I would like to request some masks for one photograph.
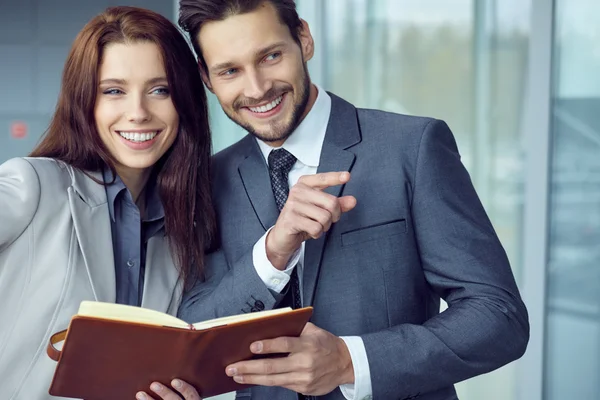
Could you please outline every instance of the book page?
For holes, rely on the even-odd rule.
[[[82,301],[77,315],[82,316],[101,318],[112,320],[132,322],[152,325],[173,327],[178,328],[189,328],[188,324],[177,318],[168,314],[154,310],[138,307],[120,304],[90,301]]]
[[[278,309],[272,310],[268,310],[237,315],[219,318],[197,323],[193,324],[194,328],[198,330],[202,330],[212,328],[212,327],[226,325],[239,322],[246,321],[263,318],[270,316],[287,313],[293,310],[289,307]]]

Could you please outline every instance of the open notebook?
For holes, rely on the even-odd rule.
[[[231,363],[255,357],[248,348],[253,341],[284,336],[299,336],[312,314],[312,307],[293,310],[288,308],[237,315],[191,324],[162,312],[118,304],[83,301],[77,314],[73,317],[68,329],[52,336],[48,348],[48,355],[58,362],[49,392],[53,396],[84,398],[88,400],[135,398],[135,394],[141,390],[147,391],[151,382],[158,381],[166,385],[174,378],[180,378],[194,385],[203,398],[240,389],[248,386],[238,384],[225,374],[225,367]],[[58,351],[54,345],[64,339],[63,351]]]
[[[117,321],[121,321],[152,325],[171,327],[176,328],[202,330],[218,326],[239,322],[263,318],[280,314],[288,313],[293,310],[289,307],[278,309],[228,316],[197,323],[189,324],[180,319],[168,314],[154,310],[138,307],[119,304],[89,301],[82,301],[79,308],[77,316],[100,318]]]

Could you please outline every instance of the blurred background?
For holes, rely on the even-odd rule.
[[[528,351],[522,359],[497,371],[457,384],[460,400],[577,400],[600,399],[600,275],[600,23],[600,0],[297,0],[300,15],[309,22],[316,44],[316,56],[309,64],[312,80],[358,106],[439,118],[447,121],[455,134],[463,160],[509,256],[517,280],[530,313],[532,331]],[[62,67],[75,34],[94,15],[111,5],[133,5],[153,9],[176,21],[177,5],[174,0],[0,0],[0,163],[12,157],[27,155],[46,129],[58,95]],[[228,120],[211,94],[211,118],[215,152],[241,138],[245,134]]]

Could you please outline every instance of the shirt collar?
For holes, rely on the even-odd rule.
[[[290,152],[299,161],[304,165],[317,168],[319,165],[320,156],[331,111],[331,98],[320,86],[315,85],[318,91],[317,98],[311,109],[290,137],[289,136],[281,147]],[[268,155],[274,148],[260,140],[256,139],[263,155],[266,161],[268,159]]]
[[[113,175],[111,170],[106,166],[103,170],[103,176],[109,209],[109,213],[112,221],[115,222],[115,202],[122,191],[127,190],[124,184],[118,175],[115,176],[113,181]]]
[[[157,181],[155,177],[151,177],[147,183],[146,192],[146,216],[143,220],[146,222],[156,221],[164,218],[164,210],[157,185]]]
[[[133,200],[126,187],[120,177],[116,175],[113,182],[113,175],[111,170],[106,166],[103,170],[103,180],[104,178],[110,217],[114,223],[116,219],[115,214],[115,204],[118,200],[120,196],[127,194],[129,196],[129,200],[133,202]],[[142,221],[155,221],[164,218],[164,209],[154,179],[149,179],[146,191],[146,217]]]

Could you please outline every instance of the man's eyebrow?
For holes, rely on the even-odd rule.
[[[258,57],[265,55],[275,50],[285,46],[287,44],[284,42],[278,42],[273,44],[272,44],[259,50],[255,53],[255,56]]]
[[[210,71],[213,72],[217,72],[217,71],[229,69],[235,66],[236,65],[232,62],[225,62],[216,65],[210,68]]]
[[[287,44],[284,42],[278,42],[263,48],[255,52],[255,57],[260,57],[265,55],[275,50],[285,46]],[[210,67],[211,72],[215,73],[221,70],[226,70],[232,68],[236,66],[236,64],[232,62],[223,62]]]

